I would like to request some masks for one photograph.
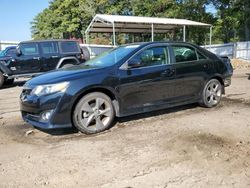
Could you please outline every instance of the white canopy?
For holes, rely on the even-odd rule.
[[[113,33],[113,44],[115,45],[115,32],[124,33],[152,33],[152,42],[154,39],[154,33],[167,33],[165,32],[175,29],[173,28],[183,27],[183,41],[187,40],[186,39],[186,26],[193,26],[210,27],[212,32],[212,25],[208,24],[184,19],[164,18],[147,17],[131,16],[111,15],[101,14],[97,14],[93,19],[88,27],[85,32],[87,38],[86,39],[88,42],[88,35],[91,31],[91,33]],[[210,34],[210,43],[211,41],[211,32]]]

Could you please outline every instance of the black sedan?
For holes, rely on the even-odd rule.
[[[24,87],[21,96],[21,110],[23,119],[34,126],[45,129],[70,127],[74,126],[80,131],[87,134],[97,133],[105,130],[111,127],[115,117],[120,117],[157,110],[190,103],[198,103],[205,107],[215,107],[220,101],[225,87],[231,85],[231,78],[233,71],[229,58],[221,58],[200,47],[188,43],[174,42],[153,42],[151,43],[142,43],[125,45],[107,52],[81,65],[48,73],[34,78],[27,82]]]

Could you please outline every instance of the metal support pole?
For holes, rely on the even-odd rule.
[[[89,44],[89,32],[85,32],[85,38],[86,44]]]
[[[183,29],[183,42],[186,42],[186,26],[184,24]]]
[[[113,45],[116,46],[116,40],[115,27],[115,23],[113,21]]]
[[[210,28],[210,43],[209,41],[210,45],[210,49],[211,48],[212,42],[212,25]]]
[[[152,22],[151,29],[151,37],[153,43],[154,40],[154,26]]]

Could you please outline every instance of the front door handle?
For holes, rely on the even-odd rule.
[[[40,60],[40,57],[33,57],[34,60]]]
[[[166,69],[162,74],[162,76],[169,77],[174,75],[175,73],[175,69]]]

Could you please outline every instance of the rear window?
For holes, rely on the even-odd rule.
[[[80,53],[80,50],[77,42],[71,41],[65,41],[58,43],[60,44],[60,48],[62,53]]]
[[[194,61],[198,60],[197,55],[195,49],[185,46],[173,46],[174,56],[175,54],[176,63],[183,62]]]
[[[41,42],[41,47],[43,54],[54,54],[58,53],[58,49],[57,44],[56,42]]]

